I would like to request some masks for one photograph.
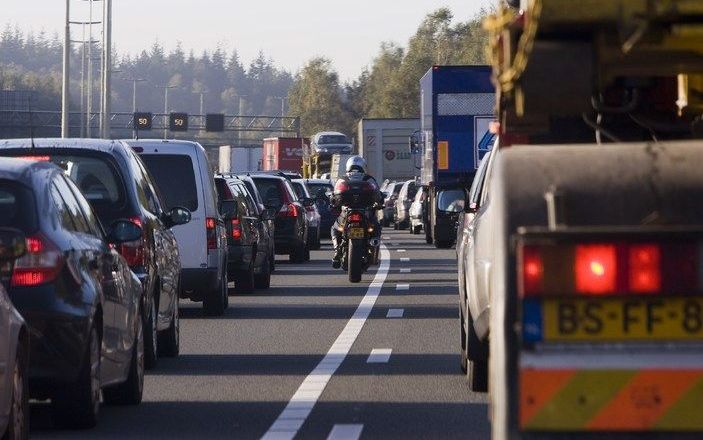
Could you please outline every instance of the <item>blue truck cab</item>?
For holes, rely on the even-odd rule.
[[[424,228],[427,242],[435,244],[437,248],[451,247],[456,239],[456,221],[463,208],[465,193],[470,186],[481,158],[488,152],[493,144],[494,136],[490,131],[490,124],[494,119],[495,95],[490,66],[433,66],[420,80],[421,96],[421,130],[418,144],[414,152],[420,155],[421,183],[427,190],[424,213]]]

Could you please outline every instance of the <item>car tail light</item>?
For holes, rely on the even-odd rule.
[[[348,217],[348,221],[354,223],[358,223],[362,222],[363,217],[362,214],[358,213],[350,213]]]
[[[561,244],[520,244],[517,253],[518,292],[521,297],[576,295],[596,296],[601,295],[663,294],[680,295],[703,294],[703,243],[693,244],[687,240],[663,240],[639,241],[589,242]]]
[[[47,162],[51,160],[50,156],[46,155],[42,155],[40,156],[21,156],[17,158],[21,159],[42,162]]]
[[[122,243],[117,246],[118,251],[126,261],[130,268],[145,266],[147,259],[147,245],[144,233],[141,239],[129,242]],[[140,227],[143,227],[143,221],[138,217],[133,217],[128,220]]]
[[[231,231],[231,234],[232,238],[236,240],[240,240],[242,236],[242,228],[240,220],[236,218],[235,218],[231,220],[232,233]]]
[[[217,227],[216,229],[217,221],[215,218],[206,218],[206,229],[207,245],[207,249],[210,250],[217,249]]]
[[[283,205],[277,215],[280,217],[298,217],[299,213],[298,207],[294,204],[292,203],[288,203]]]
[[[41,234],[37,234],[26,239],[27,253],[16,261],[10,284],[14,287],[29,287],[36,286],[54,281],[60,273],[65,261],[61,252],[58,247],[47,238]]]

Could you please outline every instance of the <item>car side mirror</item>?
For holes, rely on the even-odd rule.
[[[130,220],[126,220],[117,220],[111,224],[110,231],[107,237],[110,244],[119,244],[138,240],[142,238],[142,228]]]
[[[165,215],[164,222],[169,229],[175,226],[187,224],[191,221],[191,213],[188,209],[181,207],[174,207]]]
[[[270,221],[275,219],[275,210],[271,209],[265,209],[261,212],[260,217],[262,221]]]
[[[315,205],[315,200],[311,198],[303,198],[301,199],[301,203],[305,208]]]
[[[11,261],[22,257],[26,252],[26,239],[24,234],[19,230],[11,228],[0,228],[0,261]]]
[[[237,208],[237,203],[233,198],[228,200],[224,200],[220,202],[219,207],[219,212],[222,217],[226,219],[230,219],[236,217],[238,209]]]

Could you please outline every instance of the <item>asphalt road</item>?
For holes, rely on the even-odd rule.
[[[181,302],[181,355],[175,359],[161,359],[155,371],[147,372],[143,403],[135,407],[102,407],[98,427],[88,431],[58,431],[52,427],[48,405],[32,405],[32,437],[121,439],[228,438],[256,439],[268,434],[268,438],[283,438],[297,431],[297,438],[326,439],[357,438],[360,430],[362,439],[454,438],[483,439],[489,437],[486,396],[471,393],[459,368],[455,250],[438,250],[424,243],[424,236],[384,230],[387,261],[365,275],[362,283],[351,285],[342,271],[330,268],[331,246],[326,242],[321,251],[312,252],[312,261],[298,265],[279,260],[270,290],[230,298],[230,308],[222,318],[204,318],[199,303]],[[378,362],[368,363],[372,350]],[[313,371],[327,373],[308,377]],[[294,403],[281,415],[293,398]]]

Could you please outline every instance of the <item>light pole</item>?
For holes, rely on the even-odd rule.
[[[109,140],[110,136],[111,95],[111,84],[112,62],[111,52],[112,20],[112,0],[103,0],[103,34],[102,85],[102,97],[100,126],[101,128],[101,137]]]
[[[155,86],[158,88],[164,89],[164,115],[163,119],[164,125],[164,139],[168,139],[168,119],[169,115],[168,104],[169,90],[172,89],[177,88],[177,86],[172,86],[166,85],[168,86]]]
[[[65,17],[65,28],[63,54],[62,108],[61,127],[61,134],[62,138],[69,138],[69,111],[70,89],[70,57],[71,49],[70,26],[70,0],[66,0]]]
[[[149,80],[146,79],[138,78],[120,78],[123,80],[128,81],[133,83],[132,111],[134,113],[138,112],[137,111],[137,83],[141,82],[145,82]]]
[[[285,101],[288,100],[288,97],[274,97],[272,98],[277,99],[281,101],[281,117],[284,117],[285,115]]]

